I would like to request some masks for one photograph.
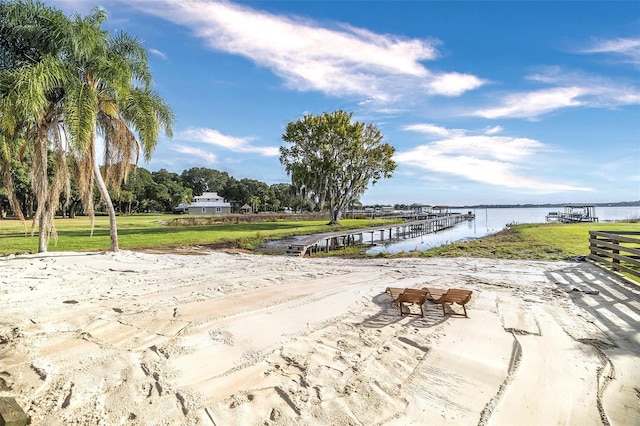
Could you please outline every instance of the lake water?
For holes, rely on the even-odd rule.
[[[496,233],[502,230],[509,224],[542,223],[546,221],[545,216],[552,211],[562,211],[564,208],[546,208],[500,208],[478,209],[452,209],[453,212],[466,213],[470,211],[475,214],[475,220],[460,223],[454,227],[436,233],[428,234],[418,237],[374,246],[367,250],[367,254],[408,252],[411,251],[422,251],[442,245],[465,240],[479,238]],[[640,217],[640,206],[632,207],[596,207],[596,215],[600,222],[620,220]]]

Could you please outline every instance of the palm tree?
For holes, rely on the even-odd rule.
[[[84,205],[93,218],[92,192],[96,184],[109,215],[111,244],[111,251],[118,251],[118,241],[116,215],[107,185],[117,190],[126,179],[133,164],[137,164],[141,149],[145,159],[149,160],[156,146],[160,128],[171,138],[174,117],[170,107],[150,88],[152,80],[145,49],[139,41],[125,34],[113,37],[101,29],[101,24],[107,18],[104,10],[96,9],[85,18],[76,15],[71,26],[71,35],[66,58],[70,77],[65,85],[64,122],[76,159],[78,179]],[[101,173],[97,152],[98,135],[102,136],[104,143],[104,178]],[[139,140],[135,138],[134,130],[138,134]]]
[[[160,127],[171,138],[174,117],[168,105],[150,88],[152,82],[146,51],[140,42],[124,34],[113,37],[100,28],[107,14],[98,8],[85,18],[75,15],[71,20],[58,10],[30,1],[0,2],[0,158],[4,168],[13,152],[31,150],[33,158],[33,184],[36,195],[37,207],[32,229],[39,224],[39,252],[47,251],[49,236],[56,236],[53,219],[63,193],[70,194],[70,188],[66,154],[71,154],[83,205],[93,222],[94,210],[92,194],[96,184],[110,217],[111,250],[118,251],[116,213],[107,188],[108,183],[117,191],[142,151],[145,159],[149,159],[156,146]],[[98,134],[104,139],[104,178],[101,173],[97,152]],[[4,171],[4,186],[11,192],[12,183]],[[52,171],[48,166],[49,152],[54,158]],[[61,123],[67,133],[61,134]],[[20,137],[26,141],[20,146]]]
[[[60,128],[63,74],[64,70],[59,53],[60,42],[69,21],[59,10],[46,7],[39,3],[17,1],[0,4],[0,97],[0,135],[2,152],[0,158],[3,164],[3,183],[9,194],[14,212],[20,219],[24,217],[15,199],[8,160],[19,151],[20,157],[27,150],[31,151],[33,160],[32,179],[37,205],[32,227],[32,233],[37,225],[39,233],[38,252],[46,252],[50,236],[57,237],[53,219],[60,202],[60,194],[70,192],[69,179]],[[53,154],[53,170],[49,170],[49,152]]]

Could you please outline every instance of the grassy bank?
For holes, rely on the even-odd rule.
[[[147,249],[168,249],[193,246],[236,247],[251,250],[265,240],[283,238],[290,236],[329,232],[337,229],[326,225],[329,219],[297,220],[281,220],[271,219],[267,221],[247,223],[223,223],[207,225],[181,226],[168,226],[176,215],[133,215],[118,217],[119,247],[124,250]],[[108,217],[96,217],[93,236],[90,235],[90,220],[86,217],[78,217],[73,219],[56,218],[55,225],[59,236],[56,244],[52,238],[49,245],[49,251],[100,251],[109,250],[110,244]],[[15,253],[36,253],[38,245],[37,229],[33,237],[30,232],[31,221],[26,233],[18,220],[0,220],[0,253],[5,255]],[[343,219],[341,229],[356,229],[388,223],[382,220],[352,219]]]
[[[432,257],[436,256],[451,257],[465,256],[470,257],[545,260],[566,260],[582,255],[589,254],[589,230],[616,231],[633,231],[640,232],[640,223],[630,223],[617,222],[613,223],[587,223],[565,224],[560,223],[515,225],[494,235],[479,239],[461,243],[454,243],[415,254],[422,257]]]
[[[365,253],[369,246],[353,246],[343,250],[315,254],[315,256],[382,257],[392,258],[397,257],[472,257],[537,260],[566,260],[582,255],[589,254],[589,230],[614,231],[631,231],[640,232],[640,223],[622,222],[613,222],[609,223],[577,223],[573,224],[553,223],[514,225],[498,233],[478,239],[464,242],[456,242],[424,251],[413,251],[390,254],[384,252],[369,256]]]
[[[436,248],[416,255],[423,257],[432,257],[436,256],[453,257],[465,256],[472,257],[515,259],[550,260],[566,260],[589,254],[589,230],[612,231],[627,231],[640,232],[640,223],[629,223],[617,222],[615,223],[590,223],[568,224],[557,223],[549,224],[533,224],[513,226],[495,235],[481,239],[462,243],[456,243]],[[623,274],[634,281],[640,281],[638,277],[631,274]],[[631,264],[625,266],[634,268]]]
[[[231,247],[253,250],[263,241],[298,235],[304,235],[333,231],[337,228],[326,225],[328,219],[296,220],[270,219],[266,221],[247,223],[222,223],[207,225],[181,226],[168,226],[175,219],[176,215],[134,215],[118,217],[119,247],[125,250],[148,249],[169,250],[194,246],[217,247]],[[545,260],[564,260],[589,253],[588,230],[635,231],[640,232],[640,223],[617,222],[613,223],[588,223],[568,224],[556,223],[515,225],[497,234],[480,239],[437,247],[427,251],[374,255],[382,257],[472,257]],[[108,217],[97,217],[93,236],[90,235],[90,222],[86,216],[73,219],[56,219],[55,223],[59,236],[57,244],[51,239],[49,251],[107,251],[110,245]],[[0,220],[0,254],[23,253],[33,253],[37,251],[38,236],[29,233],[25,234],[21,224],[14,220]],[[383,220],[353,219],[343,219],[341,229],[356,229],[388,223]],[[338,250],[316,256],[334,256],[365,257],[366,247],[350,247],[345,250]]]

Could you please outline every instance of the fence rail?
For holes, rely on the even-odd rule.
[[[589,231],[590,251],[589,258],[609,265],[614,270],[631,274],[640,278],[640,232],[622,231]]]

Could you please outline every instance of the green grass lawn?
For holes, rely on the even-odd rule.
[[[253,249],[262,241],[296,235],[302,235],[334,231],[338,228],[327,226],[328,219],[318,220],[288,220],[232,224],[217,224],[202,226],[167,226],[167,222],[176,219],[176,215],[131,215],[117,217],[118,226],[119,248],[126,250],[149,248],[166,248],[201,245],[217,245]],[[84,216],[71,219],[56,218],[55,223],[58,235],[57,244],[52,238],[48,246],[49,251],[104,251],[110,248],[109,226],[108,217],[104,216],[96,217],[93,236],[90,235],[90,219]],[[0,253],[5,255],[15,253],[36,253],[38,246],[37,228],[31,236],[31,222],[27,222],[27,234],[18,220],[2,219],[0,223]],[[342,219],[340,229],[353,229],[379,225],[390,222],[382,220],[354,219]]]
[[[181,247],[200,246],[234,247],[253,250],[263,241],[291,236],[328,232],[340,229],[358,229],[390,223],[384,220],[342,219],[340,228],[327,226],[328,219],[302,220],[272,220],[249,223],[228,223],[194,226],[167,226],[176,215],[133,215],[118,217],[119,248],[126,250],[145,249],[169,249]],[[565,260],[589,253],[589,230],[640,232],[640,223],[617,222],[613,223],[587,223],[565,224],[559,223],[514,225],[494,235],[466,242],[454,243],[424,251],[373,255],[380,257],[473,257],[540,260]],[[100,215],[96,219],[93,237],[90,233],[90,221],[86,216],[73,219],[56,219],[55,223],[58,234],[58,241],[50,240],[49,251],[104,251],[110,248],[108,218]],[[26,236],[21,224],[17,220],[0,220],[0,254],[36,253],[38,245],[37,229],[33,236],[29,231],[31,223],[27,222],[28,230]],[[353,247],[313,256],[333,256],[366,257],[365,249],[369,246]]]
[[[459,256],[516,259],[553,260],[565,260],[581,255],[589,254],[589,230],[614,231],[631,231],[640,232],[640,223],[614,222],[616,223],[581,223],[567,224],[559,223],[515,225],[494,235],[471,241],[451,244],[416,254],[423,257],[431,257],[438,256],[455,257]]]

